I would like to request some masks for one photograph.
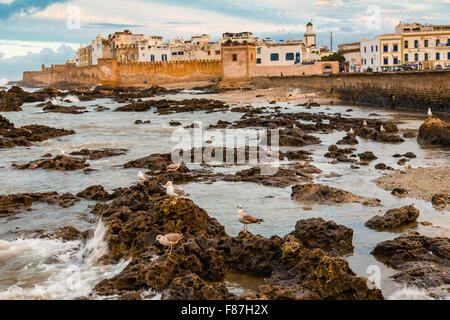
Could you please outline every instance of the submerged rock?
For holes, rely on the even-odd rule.
[[[35,202],[45,202],[49,204],[57,204],[60,206],[65,208],[74,205],[80,199],[69,193],[61,194],[61,195],[56,192],[48,192],[46,193],[28,193],[18,194],[0,195],[0,217],[5,217],[16,214],[22,212],[26,210],[31,210],[31,205]]]
[[[96,150],[83,149],[79,151],[71,152],[70,155],[78,156],[79,155],[84,156],[88,156],[90,161],[91,160],[97,160],[105,157],[109,157],[125,155],[129,150],[127,149],[119,149],[106,148],[102,149]]]
[[[444,208],[448,205],[450,204],[450,194],[436,194],[432,196],[431,201],[431,202],[435,207]]]
[[[42,109],[47,113],[57,113],[76,114],[81,114],[87,112],[86,108],[85,107],[75,106],[62,106],[54,105],[50,102]]]
[[[331,204],[356,202],[361,203],[364,205],[375,206],[379,205],[380,200],[358,196],[350,192],[340,189],[319,184],[307,183],[308,184],[297,185],[292,187],[291,198],[296,201],[306,203]]]
[[[450,125],[444,121],[437,118],[429,118],[419,127],[419,133],[417,137],[418,144],[428,144],[435,145],[450,146]]]
[[[365,224],[365,226],[374,229],[380,230],[397,228],[410,223],[415,222],[419,215],[419,211],[412,205],[394,209],[390,209],[382,216],[377,215],[368,220]]]

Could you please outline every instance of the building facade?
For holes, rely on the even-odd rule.
[[[371,40],[365,39],[361,40],[361,46],[360,51],[363,71],[371,70],[376,71],[397,70],[401,68],[413,67],[417,69],[424,69],[447,68],[450,64],[450,26],[444,26],[422,25],[418,23],[408,24],[404,24],[400,23],[396,28],[396,34],[387,34],[378,36]]]
[[[354,43],[342,44],[338,46],[338,53],[342,54],[344,56],[345,60],[345,72],[360,72],[361,70],[361,55],[360,42],[356,42]]]

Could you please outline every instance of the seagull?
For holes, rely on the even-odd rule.
[[[267,155],[268,157],[272,157],[273,153],[273,151],[269,149],[267,151]]]
[[[294,122],[293,127],[293,129],[298,129],[298,128]]]
[[[144,181],[148,180],[147,179],[147,178],[144,173],[143,174],[140,170],[138,173],[138,176],[139,180]]]
[[[305,167],[307,164],[307,162],[303,160],[304,161],[300,161],[299,164],[301,168]]]
[[[428,108],[428,117],[431,118],[432,118],[432,112],[430,108]]]
[[[158,235],[156,238],[157,241],[164,246],[169,247],[166,251],[167,254],[167,252],[171,253],[172,251],[173,246],[177,244],[183,237],[184,236],[178,233],[168,233],[170,234],[162,235]]]
[[[351,129],[350,127],[349,134],[354,134],[355,133],[352,127]]]
[[[181,163],[175,164],[174,163],[167,166],[167,171],[176,171],[180,168],[183,163],[182,161]]]
[[[366,127],[368,126],[366,125],[368,125],[366,121],[364,119],[363,126]]]
[[[211,136],[209,140],[206,141],[207,144],[212,144],[214,141],[215,137],[213,136]]]
[[[66,152],[63,150],[60,151],[60,152],[62,156],[66,156]]]
[[[380,132],[386,132],[385,128],[382,126],[384,125],[380,125]]]
[[[169,181],[163,186],[166,187],[166,193],[171,196],[176,197],[185,197],[190,195],[186,193],[185,192],[181,187],[173,185],[172,181]]]
[[[259,224],[265,220],[261,219],[258,219],[247,213],[243,210],[241,205],[239,205],[237,206],[238,210],[238,221],[244,224],[244,231],[247,231],[247,225],[250,224],[254,223]]]

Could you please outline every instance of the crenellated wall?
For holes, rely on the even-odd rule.
[[[116,59],[98,59],[98,65],[83,67],[77,67],[71,64],[59,65],[48,67],[43,66],[41,71],[27,71],[23,73],[23,85],[30,84],[45,86],[65,82],[76,85],[95,85],[99,84],[110,85],[130,86],[153,85],[159,85],[169,83],[208,80],[220,78],[222,73],[222,62],[217,60],[166,62],[154,62],[118,63]]]

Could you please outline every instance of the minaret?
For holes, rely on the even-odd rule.
[[[306,46],[311,47],[315,47],[316,45],[316,35],[313,30],[313,25],[311,21],[306,25],[306,33],[304,34],[304,38]]]

